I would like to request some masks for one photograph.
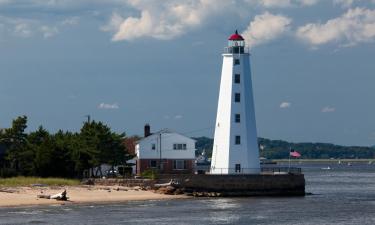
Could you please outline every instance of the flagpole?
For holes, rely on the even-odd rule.
[[[290,146],[289,153],[289,162],[288,169],[288,173],[290,173],[290,169],[291,159],[291,148]]]

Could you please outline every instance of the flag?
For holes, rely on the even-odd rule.
[[[295,157],[299,157],[302,155],[296,151],[292,149],[290,151],[290,156]]]

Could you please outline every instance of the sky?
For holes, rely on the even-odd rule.
[[[250,50],[258,136],[297,142],[324,142],[346,145],[375,146],[375,0],[182,0],[0,0],[0,127],[9,127],[13,118],[27,114],[29,121],[28,131],[35,130],[40,124],[52,132],[63,130],[78,131],[89,114],[93,120],[104,122],[118,132],[124,132],[128,135],[142,135],[144,123],[150,123],[153,132],[165,127],[190,136],[213,136],[219,90],[223,49],[227,44],[227,39],[236,29],[243,35]]]

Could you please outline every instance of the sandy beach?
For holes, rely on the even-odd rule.
[[[152,200],[175,199],[187,198],[187,196],[181,195],[168,195],[155,193],[152,191],[141,190],[140,188],[131,188],[120,186],[85,186],[50,187],[18,187],[0,188],[0,207],[36,205],[54,205],[69,204],[92,203],[127,202],[125,201],[144,200]],[[54,199],[49,199],[37,198],[37,195],[43,194],[46,195],[52,195],[64,191],[64,188],[67,191],[68,201],[58,201]]]

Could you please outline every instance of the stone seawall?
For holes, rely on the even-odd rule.
[[[92,178],[90,179],[86,179],[82,181],[82,184],[91,185],[96,185],[113,186],[118,185],[116,186],[135,187],[137,186],[142,187],[152,186],[154,185],[156,181],[155,180],[147,179],[120,179],[122,178],[115,179],[111,178],[107,179],[102,179],[98,178],[96,179]]]
[[[181,188],[183,188],[185,192],[192,193],[203,193],[202,196],[301,196],[305,195],[305,180],[303,174],[260,174],[258,175],[193,175],[181,177],[182,176],[169,177],[165,176],[164,179],[174,179],[179,181]]]

